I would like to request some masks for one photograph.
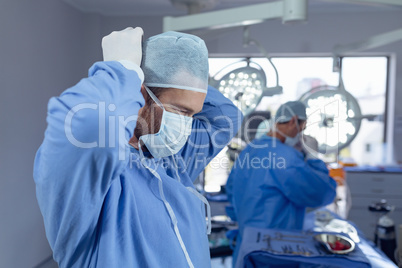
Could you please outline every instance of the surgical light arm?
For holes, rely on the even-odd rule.
[[[279,81],[279,77],[278,72],[276,67],[273,63],[270,56],[269,55],[265,48],[255,39],[250,38],[250,35],[248,26],[246,26],[243,31],[243,44],[246,48],[249,45],[254,44],[267,59],[271,65],[274,70],[276,78],[276,86],[274,87],[267,88],[267,90],[264,90],[263,96],[272,96],[276,94],[282,94],[284,89],[280,86]]]

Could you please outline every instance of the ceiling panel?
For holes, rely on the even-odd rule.
[[[91,12],[104,15],[117,16],[125,16],[129,15],[138,16],[150,16],[155,15],[164,16],[168,15],[175,16],[187,14],[186,9],[174,7],[170,0],[61,0],[84,12]],[[310,0],[308,9],[309,13],[322,12],[358,12],[381,11],[395,10],[396,7],[373,5],[344,3],[348,1],[334,0]],[[278,1],[279,0],[200,0],[198,1],[217,2],[213,9],[216,10],[236,7],[254,4]]]

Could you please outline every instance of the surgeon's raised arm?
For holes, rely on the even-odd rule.
[[[224,148],[237,133],[243,119],[242,113],[230,100],[225,97],[215,88],[209,86],[207,94],[204,103],[202,111],[194,116],[192,131],[187,143],[181,151],[181,155],[186,164],[186,168],[193,182],[210,161],[214,157]]]
[[[44,140],[36,155],[34,166],[34,179],[36,184],[37,198],[44,220],[48,240],[54,253],[54,257],[61,267],[89,267],[90,257],[93,252],[97,234],[96,231],[104,199],[110,186],[118,177],[127,163],[128,157],[127,141],[132,136],[139,110],[144,104],[144,100],[140,91],[143,75],[141,70],[135,62],[128,60],[121,63],[116,61],[100,62],[94,64],[89,71],[89,77],[82,80],[76,85],[66,90],[58,97],[52,98],[48,103],[47,127]]]
[[[287,198],[297,205],[305,207],[317,207],[330,204],[335,199],[336,193],[336,182],[331,178],[324,162],[317,159],[312,159],[305,161],[302,160],[301,153],[300,156],[295,156],[285,160],[290,162],[287,169],[277,169],[274,176],[278,186]]]

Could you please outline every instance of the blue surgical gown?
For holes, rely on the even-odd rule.
[[[303,154],[292,147],[282,143],[279,139],[265,135],[251,142],[241,153],[235,163],[228,179],[226,187],[229,200],[233,206],[235,215],[239,225],[239,234],[236,240],[236,246],[233,257],[234,265],[242,240],[242,234],[245,226],[264,228],[272,228],[302,230],[304,217],[306,207],[317,207],[329,204],[333,201],[336,195],[336,182],[331,178],[324,162],[317,159],[310,159],[305,161]]]
[[[44,220],[47,238],[53,251],[53,257],[61,267],[118,267],[187,267],[188,263],[173,229],[172,221],[162,200],[157,178],[141,163],[138,151],[126,144],[133,134],[139,109],[145,104],[140,92],[141,82],[136,72],[124,68],[119,62],[100,62],[94,64],[89,71],[89,77],[63,92],[60,97],[52,98],[48,105],[47,127],[44,140],[37,153],[34,165],[34,176],[38,201]],[[209,88],[202,111],[193,119],[193,130],[187,143],[177,155],[176,163],[179,168],[178,176],[170,158],[156,159],[150,158],[146,161],[161,177],[165,197],[176,215],[178,228],[191,260],[195,267],[210,267],[209,247],[206,232],[205,205],[185,187],[194,187],[193,182],[211,159],[228,143],[237,130],[242,117],[237,108],[214,88]]]

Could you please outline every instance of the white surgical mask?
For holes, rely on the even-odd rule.
[[[156,96],[145,86],[146,91],[159,107],[163,108],[163,111],[160,128],[158,132],[154,134],[148,134],[141,136],[139,140],[143,142],[148,149],[152,156],[156,158],[166,157],[178,153],[185,144],[188,138],[191,133],[192,127],[192,117],[182,115],[166,111],[162,104]]]
[[[301,138],[300,125],[299,127],[298,121],[296,121],[296,125],[298,132],[295,137],[291,137],[285,134],[278,129],[275,131],[278,131],[281,135],[285,137],[284,145],[285,144],[286,144],[292,147],[295,147],[297,145]]]
[[[294,147],[300,140],[300,133],[299,131],[295,137],[292,137],[284,135],[285,137],[285,141],[284,143],[292,147]]]

